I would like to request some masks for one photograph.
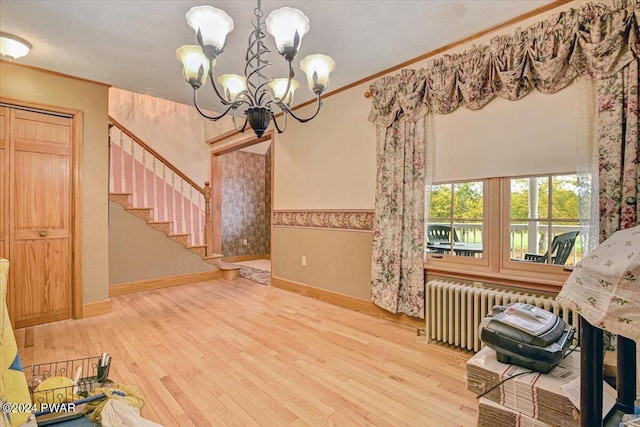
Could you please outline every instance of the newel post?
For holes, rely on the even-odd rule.
[[[204,186],[205,212],[205,225],[204,234],[206,249],[206,255],[209,256],[213,255],[213,226],[211,214],[211,190],[210,183],[207,181]]]

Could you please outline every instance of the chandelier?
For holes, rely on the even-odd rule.
[[[253,30],[250,34],[245,59],[244,75],[226,74],[218,76],[219,89],[214,76],[214,66],[219,55],[225,50],[227,34],[233,29],[233,21],[224,11],[210,6],[195,6],[186,13],[187,24],[195,30],[198,45],[185,45],[176,50],[178,59],[182,62],[184,79],[195,89],[193,101],[196,109],[204,118],[215,121],[231,113],[234,126],[239,132],[244,132],[248,124],[260,139],[272,120],[279,134],[285,130],[288,115],[302,123],[312,120],[318,113],[322,105],[321,95],[328,85],[330,72],[335,68],[335,63],[329,56],[318,54],[307,56],[300,62],[300,67],[306,74],[309,88],[316,96],[316,110],[309,118],[302,118],[295,115],[291,109],[294,93],[300,84],[295,79],[292,62],[299,50],[302,39],[309,29],[309,20],[300,10],[284,7],[271,12],[264,23],[260,0],[254,11]],[[263,56],[271,51],[264,46],[265,34],[263,28],[266,24],[266,32],[273,35],[278,53],[288,62],[288,77],[271,79],[265,76],[262,71],[271,65]],[[205,115],[198,104],[197,91],[206,84],[207,74],[215,93],[226,109],[218,116]],[[241,114],[245,116],[243,125],[239,126],[235,118]],[[277,122],[276,115],[282,113],[282,123]]]

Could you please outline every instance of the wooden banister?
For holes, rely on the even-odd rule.
[[[212,220],[210,202],[211,204],[211,190],[210,183],[207,181],[204,186],[205,212],[205,224],[204,237],[206,248],[206,255],[210,256],[214,254],[213,247],[213,225]]]
[[[155,157],[164,164],[178,176],[198,191],[203,195],[205,195],[205,190],[188,177],[170,162],[153,149],[147,144],[134,134],[127,129],[111,116],[109,116],[109,121],[123,133],[145,149],[148,152]]]
[[[209,256],[213,255],[213,229],[210,200],[212,191],[209,182],[206,183],[204,188],[199,186],[148,145],[111,116],[109,121],[110,139],[110,175],[109,184],[110,192],[117,194],[126,194],[131,208],[144,208],[150,210],[152,222],[160,224],[174,235],[188,236],[186,242],[193,247],[205,247],[205,253]]]

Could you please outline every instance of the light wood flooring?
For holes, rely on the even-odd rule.
[[[168,427],[203,426],[295,426],[312,425],[355,426],[476,426],[477,402],[474,395],[465,388],[465,363],[471,354],[437,345],[428,345],[413,329],[279,289],[260,285],[241,278],[232,281],[218,280],[113,297],[113,313],[87,319],[63,321],[15,331],[24,365],[97,355],[106,350],[114,357],[109,378],[116,382],[137,386],[146,399],[141,415]]]

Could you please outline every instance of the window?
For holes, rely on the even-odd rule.
[[[425,231],[427,253],[448,254],[453,256],[482,257],[483,249],[484,188],[483,181],[469,181],[471,182],[451,183],[431,186],[429,218]]]
[[[578,176],[568,174],[550,174],[546,175],[487,179],[461,182],[437,183],[429,187],[430,202],[425,229],[425,247],[428,271],[448,273],[462,277],[481,280],[485,277],[494,283],[498,278],[503,284],[536,283],[548,289],[561,285],[568,274],[563,267],[574,265],[583,257],[581,235],[588,235],[582,228],[587,221],[580,217]]]
[[[579,237],[580,231],[580,222],[577,175],[552,175],[510,179],[509,193],[510,216],[509,223],[511,258],[522,261],[560,265],[573,265],[582,258],[582,248]]]

